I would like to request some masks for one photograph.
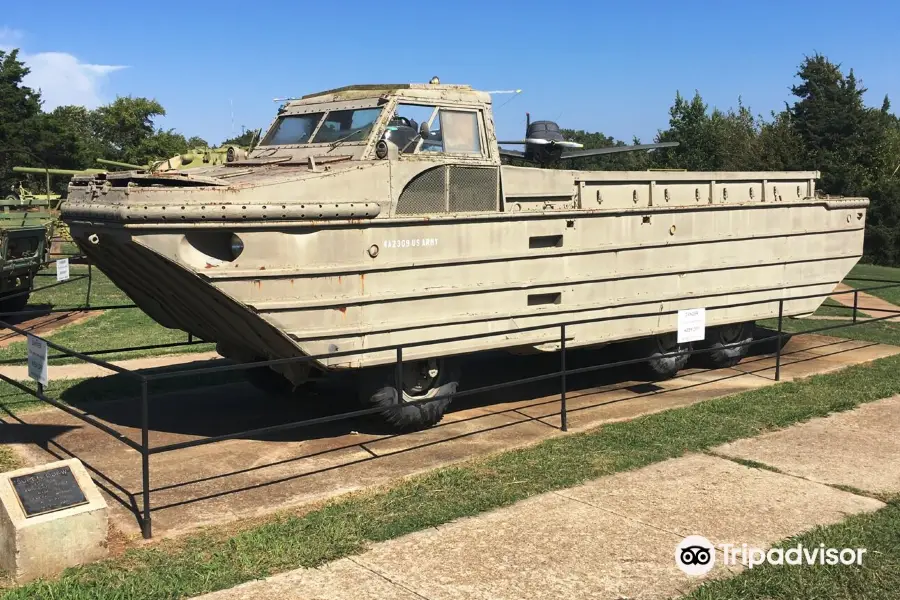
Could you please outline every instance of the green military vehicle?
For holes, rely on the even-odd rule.
[[[49,244],[53,231],[53,216],[50,208],[58,204],[59,197],[41,197],[31,193],[20,185],[16,185],[0,202],[2,209],[0,224],[0,312],[4,313],[20,311],[26,306],[35,275],[49,259]],[[9,315],[0,315],[0,319],[5,319]]]
[[[1,210],[0,217],[0,314],[21,311],[27,304],[35,275],[50,259],[51,238],[65,230],[65,226],[58,219],[61,196],[50,192],[49,176],[68,176],[103,172],[99,170],[75,170],[14,167],[13,172],[24,174],[44,175],[46,179],[46,193],[34,193],[20,183],[16,185],[4,196],[0,197]],[[9,315],[0,315],[1,320]]]

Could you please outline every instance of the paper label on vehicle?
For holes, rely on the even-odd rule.
[[[57,281],[64,281],[68,280],[70,276],[69,263],[69,258],[64,258],[56,261],[56,275]]]
[[[678,310],[678,321],[677,342],[680,344],[695,341],[702,341],[705,337],[705,308],[695,308],[697,309]]]
[[[28,359],[28,376],[34,380],[44,385],[48,384],[48,358],[47,345],[45,341],[29,334],[27,337]]]

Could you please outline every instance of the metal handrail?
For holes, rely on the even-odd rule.
[[[516,386],[559,378],[561,383],[560,398],[560,430],[568,431],[567,377],[597,371],[647,362],[648,357],[629,359],[585,367],[571,368],[567,367],[566,328],[575,325],[678,313],[678,309],[576,320],[548,325],[539,325],[498,332],[480,333],[399,345],[210,367],[180,370],[167,373],[144,374],[92,357],[96,354],[124,351],[120,349],[85,352],[79,352],[42,338],[52,348],[61,353],[53,358],[69,356],[106,368],[140,382],[141,443],[137,443],[113,428],[84,413],[46,396],[40,384],[37,391],[0,374],[1,379],[93,426],[140,452],[142,465],[142,508],[137,510],[143,536],[148,539],[152,534],[149,456],[246,436],[261,435],[403,409],[402,403],[388,408],[374,407],[198,439],[155,446],[149,444],[149,383],[155,381],[249,369],[377,352],[394,351],[396,355],[394,385],[398,398],[402,398],[402,381],[403,351],[409,348],[559,328],[560,368],[553,372],[436,396],[421,402],[434,402],[450,398],[458,398]],[[853,280],[884,284],[870,287],[823,293],[740,302],[706,307],[711,310],[767,304],[778,301],[778,325],[776,334],[764,338],[735,343],[731,347],[751,346],[776,341],[775,360],[775,380],[780,381],[781,351],[785,334],[783,327],[785,302],[853,293],[853,306],[843,307],[852,311],[852,322],[828,325],[794,333],[810,334],[900,317],[900,311],[859,307],[859,292],[900,287],[900,281],[846,277]],[[715,351],[708,348],[667,353],[658,356],[673,357],[700,355]],[[856,318],[859,311],[876,311],[887,315],[860,321]],[[0,325],[24,335],[33,335],[1,320]],[[155,348],[171,346],[165,344],[131,349]],[[187,344],[195,343],[190,334]],[[691,299],[687,296],[672,301]]]

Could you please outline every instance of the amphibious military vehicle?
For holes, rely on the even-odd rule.
[[[73,177],[62,215],[77,242],[97,265],[157,322],[217,343],[220,353],[238,361],[362,351],[357,355],[319,358],[311,365],[289,364],[276,367],[284,379],[297,386],[315,370],[361,369],[363,396],[378,406],[403,406],[387,415],[397,425],[428,425],[439,420],[447,402],[421,402],[457,388],[453,356],[488,349],[551,351],[558,349],[559,329],[533,330],[533,326],[567,323],[567,348],[636,339],[658,376],[673,375],[687,360],[658,355],[687,347],[677,343],[675,309],[704,308],[712,362],[731,365],[746,351],[732,345],[750,336],[752,321],[776,316],[782,298],[785,316],[813,313],[822,300],[803,296],[831,292],[861,256],[867,199],[818,198],[815,172],[586,172],[501,165],[489,94],[464,86],[433,83],[352,86],[309,95],[283,104],[257,147],[244,159],[206,169],[166,172],[134,171]],[[377,349],[404,343],[403,397],[392,392],[394,351]],[[426,343],[462,335],[461,341]],[[625,317],[590,323],[582,321],[605,317]]]

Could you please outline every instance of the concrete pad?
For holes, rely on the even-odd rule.
[[[723,455],[755,461],[771,466],[794,476],[834,485],[844,485],[874,493],[900,493],[900,407],[900,395],[887,399],[865,404],[853,410],[817,419],[786,429],[720,446],[714,451]]]
[[[471,599],[504,600],[598,598],[665,598],[680,594],[698,583],[680,571],[675,564],[674,553],[679,537],[550,493],[520,502],[512,506],[378,544],[354,561],[430,600]],[[720,567],[718,575],[727,572]]]
[[[729,369],[711,371],[697,370],[693,372],[686,372],[668,381],[649,383],[639,383],[623,388],[612,389],[601,393],[575,396],[567,399],[568,426],[570,431],[584,431],[596,428],[598,424],[615,422],[686,406],[707,400],[733,394],[768,385],[765,379]],[[555,428],[561,425],[558,401],[552,404],[531,408],[521,409],[522,413],[534,417]]]
[[[342,559],[315,569],[300,569],[276,575],[263,580],[254,581],[203,596],[203,600],[245,600],[251,598],[255,600],[367,600],[372,599],[421,600],[421,597],[348,559]]]
[[[716,545],[724,543],[745,544],[761,548],[815,526],[836,523],[853,514],[874,511],[884,506],[882,502],[789,476],[744,466],[726,459],[700,454],[692,454],[684,457],[665,461],[637,470],[608,476],[578,487],[564,490],[560,494],[672,533],[682,538],[688,535],[702,535]]]
[[[788,381],[839,370],[853,364],[867,362],[894,355],[900,352],[900,347],[861,341],[843,339],[813,334],[806,334],[793,336],[783,348],[781,360],[781,381]],[[774,356],[760,356],[746,359],[732,368],[736,370],[769,380],[774,381],[776,360]]]
[[[430,430],[401,436],[386,433],[378,424],[363,419],[302,428],[275,435],[246,437],[152,456],[151,478],[154,536],[178,535],[197,528],[304,506],[345,493],[390,483],[401,478],[471,458],[520,447],[560,435],[558,380],[456,399],[444,421]],[[193,440],[356,409],[355,393],[325,386],[318,395],[291,402],[278,402],[244,383],[153,395],[150,402],[150,437],[152,446]],[[111,523],[130,536],[139,532],[135,511],[141,504],[140,455],[113,438],[54,408],[15,417],[3,415],[5,442],[14,444],[28,465],[75,455],[82,459],[109,498]],[[752,372],[760,357],[750,357],[737,367],[749,370],[687,370],[671,381],[650,383],[629,380],[626,371],[584,375],[569,379],[569,430],[583,430],[774,383]],[[817,336],[812,340],[793,338],[783,354],[786,362],[796,353],[804,352],[804,369],[831,368],[830,360],[839,360],[843,366],[900,350]],[[558,367],[558,357],[552,355],[481,360],[467,369],[469,387],[513,380]],[[86,401],[76,405],[136,441],[140,440],[139,406],[133,397],[108,401]],[[572,351],[572,368],[591,363],[592,357]],[[105,385],[102,380],[89,380],[86,389]],[[790,378],[793,365],[786,364],[783,373]],[[827,347],[838,346],[842,352],[836,353]]]

